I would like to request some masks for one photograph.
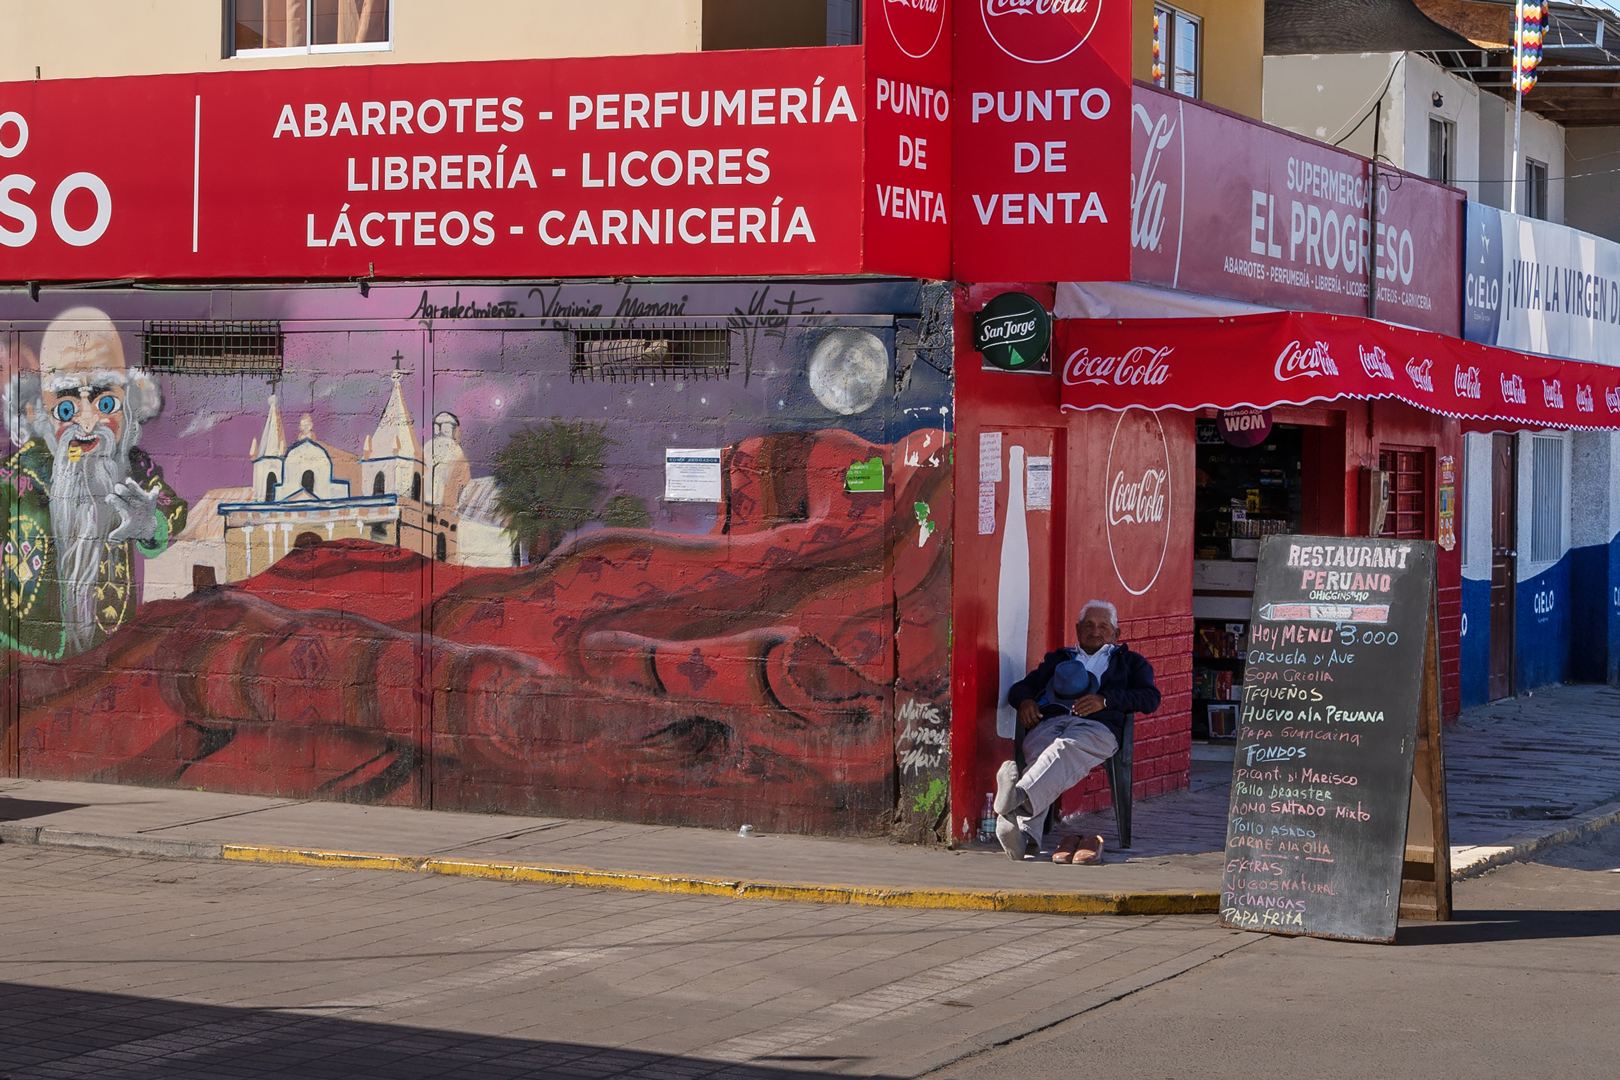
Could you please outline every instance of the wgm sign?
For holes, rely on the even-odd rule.
[[[984,357],[986,369],[1047,374],[1051,371],[1049,346],[1051,335],[1051,318],[1038,301],[1022,292],[1008,292],[995,297],[973,318],[973,346]]]
[[[1468,202],[1464,268],[1464,335],[1467,340],[1544,355],[1620,366],[1620,245],[1564,226],[1511,214],[1474,202]]]

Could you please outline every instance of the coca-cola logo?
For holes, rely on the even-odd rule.
[[[1427,393],[1433,393],[1434,388],[1432,377],[1432,360],[1426,359],[1420,362],[1415,357],[1408,360],[1405,366],[1405,370],[1414,387]]]
[[[1104,0],[979,0],[984,25],[993,42],[1008,56],[1026,63],[1037,64],[1051,63],[1069,56],[1088,40],[1097,25]]]
[[[884,15],[891,37],[902,53],[914,59],[920,59],[930,55],[942,38],[946,12],[946,0],[882,0]]]
[[[1607,388],[1605,392],[1605,400],[1609,413],[1620,413],[1620,388]]]
[[[1594,412],[1594,396],[1592,388],[1588,385],[1578,384],[1576,390],[1577,409],[1583,412],[1590,413]]]
[[[1547,408],[1561,410],[1565,408],[1565,402],[1559,379],[1542,380],[1544,404]]]
[[[1383,349],[1376,346],[1370,349],[1358,345],[1358,350],[1362,367],[1365,373],[1370,377],[1394,380],[1394,374]]]
[[[1133,406],[1121,413],[1112,439],[1104,478],[1107,492],[1106,523],[1110,554],[1117,578],[1131,595],[1144,594],[1157,582],[1168,552],[1170,525],[1173,517],[1171,471],[1168,444],[1159,416],[1151,411]]]
[[[1500,386],[1504,403],[1523,405],[1527,403],[1527,397],[1522,377],[1516,374],[1510,375],[1500,375]]]
[[[1132,178],[1132,203],[1131,244],[1134,249],[1145,251],[1160,251],[1166,225],[1165,206],[1168,193],[1168,181],[1160,178],[1160,169],[1164,165],[1165,151],[1175,137],[1177,126],[1168,111],[1154,118],[1143,103],[1133,105],[1133,121],[1140,124],[1146,135],[1141,138],[1143,155]],[[1172,170],[1166,168],[1165,175],[1172,176]]]
[[[1136,346],[1117,356],[1093,356],[1087,346],[1076,350],[1067,360],[1062,379],[1066,385],[1105,384],[1110,382],[1118,386],[1155,386],[1164,384],[1172,374],[1167,360],[1174,351],[1173,347]]]
[[[1319,341],[1305,348],[1297,339],[1282,350],[1274,364],[1274,376],[1280,383],[1303,377],[1338,376],[1336,364],[1329,353],[1327,343]]]
[[[1459,365],[1456,369],[1454,375],[1454,392],[1456,396],[1479,400],[1482,396],[1482,382],[1480,369],[1476,366],[1464,368]]]

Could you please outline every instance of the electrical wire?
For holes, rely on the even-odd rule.
[[[1396,58],[1381,90],[1364,104],[1362,114],[1352,127],[1342,136],[1330,144],[1335,147],[1339,147],[1354,134],[1366,120],[1374,113],[1391,86],[1394,76],[1401,67],[1405,59],[1406,53],[1400,53]]]

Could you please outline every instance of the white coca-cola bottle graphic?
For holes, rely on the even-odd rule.
[[[997,634],[1000,665],[997,717],[997,736],[1010,739],[1016,735],[1016,710],[1005,702],[1009,688],[1027,674],[1027,651],[1030,611],[1030,585],[1029,544],[1025,510],[1025,449],[1019,446],[1009,448],[1007,512],[1000,557],[997,614]]]

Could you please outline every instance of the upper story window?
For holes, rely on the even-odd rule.
[[[1201,19],[1162,4],[1154,7],[1152,45],[1152,81],[1154,85],[1170,88],[1177,93],[1196,98],[1201,94],[1200,66],[1201,56]]]
[[[1432,116],[1429,121],[1429,160],[1428,177],[1443,183],[1452,184],[1456,179],[1456,163],[1457,131],[1455,122]]]
[[[1548,219],[1548,167],[1546,163],[1527,158],[1525,162],[1525,197],[1523,203],[1523,211],[1526,216],[1543,220]]]
[[[862,0],[702,0],[702,47],[704,51],[768,48],[794,48],[861,44]]]
[[[352,51],[381,51],[391,49],[391,3],[387,0],[231,0],[232,55],[242,56],[270,56]]]

